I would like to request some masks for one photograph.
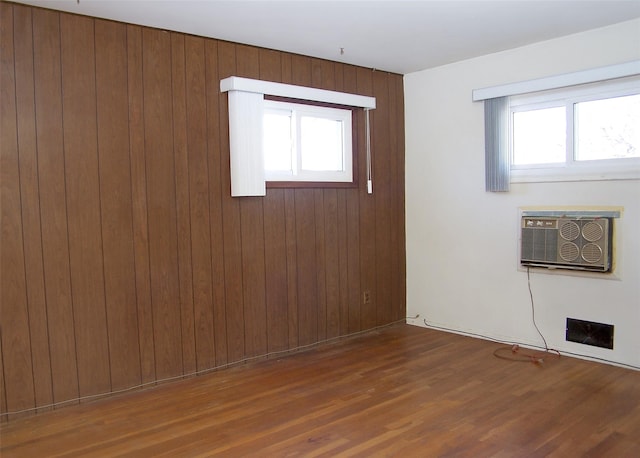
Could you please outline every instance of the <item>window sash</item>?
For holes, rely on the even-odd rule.
[[[575,107],[578,103],[609,99],[625,96],[640,94],[640,79],[634,76],[617,81],[594,83],[577,87],[559,89],[532,94],[509,97],[510,112],[509,116],[511,141],[510,150],[513,155],[513,114],[515,113],[553,107],[564,107],[566,123],[565,161],[558,163],[545,163],[517,164],[512,155],[510,168],[514,171],[522,171],[540,169],[546,169],[555,170],[575,167],[584,168],[603,166],[612,166],[616,168],[617,164],[640,165],[640,158],[620,158],[585,160],[579,160],[575,158],[576,149],[575,145],[577,132],[575,127],[576,121],[576,114]]]
[[[275,113],[286,113],[290,116],[291,124],[290,130],[291,134],[291,170],[265,170],[265,177],[268,182],[290,182],[294,181],[307,182],[353,182],[352,120],[352,110],[342,109],[269,100],[264,100],[264,108],[266,112]],[[340,144],[341,166],[339,170],[313,170],[305,169],[303,157],[302,119],[307,118],[324,119],[339,122],[341,126],[340,133],[341,140]]]

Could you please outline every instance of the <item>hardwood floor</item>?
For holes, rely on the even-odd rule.
[[[10,421],[1,426],[1,457],[80,456],[232,456],[474,456],[561,456],[640,457],[640,372],[566,357],[547,357],[543,365],[510,362],[492,356],[501,344],[400,324],[286,356],[264,360],[128,394]]]

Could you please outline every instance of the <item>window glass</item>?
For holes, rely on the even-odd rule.
[[[272,171],[287,171],[291,173],[294,167],[293,160],[296,156],[292,156],[293,147],[292,134],[292,115],[290,110],[282,110],[270,109],[264,111],[263,122],[263,143],[265,163],[265,170]]]
[[[640,77],[631,77],[524,94],[509,97],[510,116],[511,182],[603,180],[640,178]]]
[[[556,107],[515,112],[513,114],[513,165],[561,163],[565,161],[566,151],[566,116],[565,107]]]
[[[326,119],[307,116],[301,116],[301,169],[312,171],[344,171],[343,149],[342,120]]]
[[[575,160],[581,161],[640,157],[640,94],[635,95],[588,101],[576,103],[574,107],[575,119]]]

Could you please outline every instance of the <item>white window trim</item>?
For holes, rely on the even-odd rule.
[[[229,118],[231,185],[231,196],[266,196],[266,180],[262,150],[262,118],[264,95],[275,96],[363,108],[367,111],[376,108],[376,98],[372,97],[326,90],[231,76],[220,81],[221,92],[229,92]],[[371,189],[370,177],[368,177],[368,189]],[[366,160],[371,161],[368,152]]]
[[[320,182],[349,183],[353,182],[352,120],[352,110],[342,109],[288,102],[264,100],[264,109],[274,108],[278,110],[283,109],[292,111],[295,118],[294,124],[296,128],[293,141],[294,168],[291,172],[265,170],[266,181],[294,182]],[[301,161],[301,150],[298,142],[301,138],[299,118],[304,115],[309,115],[320,118],[342,121],[342,146],[343,162],[341,171],[317,171],[303,170],[300,165]]]
[[[585,84],[636,75],[640,75],[640,60],[633,61],[602,67],[531,80],[505,84],[491,87],[476,89],[472,91],[472,100],[475,102],[499,97],[543,91],[577,85]]]
[[[511,165],[511,183],[575,181],[590,181],[633,180],[640,179],[640,158],[584,161],[577,161],[573,159],[573,135],[567,135],[567,156],[564,163],[552,164]],[[563,106],[567,107],[567,128],[573,134],[573,126],[574,122],[572,104],[579,102],[628,95],[638,93],[640,82],[639,77],[630,77],[625,79],[592,83],[574,87],[556,89],[537,93],[520,95],[510,97],[510,112],[524,111],[530,109]],[[512,137],[509,153],[513,153]]]
[[[220,84],[221,92],[236,91],[248,92],[296,99],[328,103],[370,109],[376,109],[376,97],[371,97],[348,93],[313,88],[246,78],[232,76],[221,80]]]

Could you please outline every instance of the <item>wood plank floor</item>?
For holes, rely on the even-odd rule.
[[[136,392],[10,421],[2,425],[1,457],[105,456],[155,457],[160,456],[255,456],[270,457],[293,456],[497,456],[501,457],[572,456],[640,457],[640,372],[566,357],[550,357],[541,365],[505,361],[492,356],[499,344],[401,324],[280,358],[269,359]]]

